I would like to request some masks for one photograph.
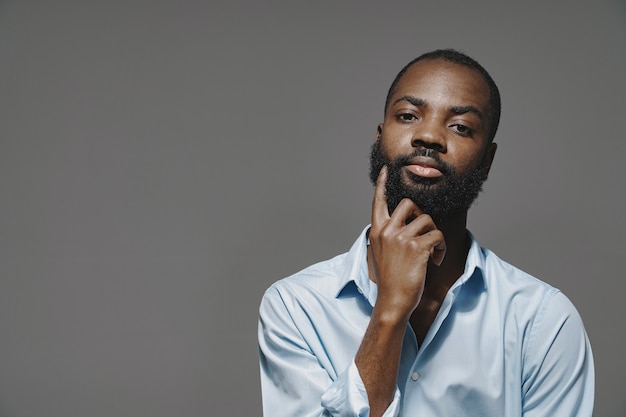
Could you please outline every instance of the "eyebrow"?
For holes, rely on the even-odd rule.
[[[472,113],[479,117],[480,120],[483,120],[483,116],[481,112],[476,107],[472,106],[454,106],[450,108],[451,112],[457,115],[459,115],[467,113]]]
[[[456,115],[459,115],[467,113],[472,113],[479,117],[480,121],[484,119],[481,111],[477,107],[466,105],[468,106],[454,106],[449,109],[450,112]],[[405,101],[417,107],[425,107],[427,104],[425,100],[412,96],[405,95],[399,98],[392,103],[392,106],[400,102]]]
[[[394,105],[400,102],[405,101],[406,101],[413,105],[417,107],[422,107],[426,106],[426,102],[422,99],[415,97],[406,95],[399,98],[392,103],[392,105]]]

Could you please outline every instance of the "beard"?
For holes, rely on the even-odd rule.
[[[386,195],[389,213],[393,212],[402,199],[409,198],[425,213],[430,215],[436,225],[442,225],[452,218],[461,215],[465,215],[482,189],[483,184],[487,178],[489,168],[485,157],[476,167],[471,169],[465,174],[459,175],[452,166],[442,161],[437,151],[430,148],[421,147],[409,155],[401,155],[391,162],[382,152],[381,140],[377,140],[372,147],[370,157],[370,179],[374,185],[382,167],[386,165],[388,169],[386,185]],[[437,167],[443,175],[435,178],[424,178],[407,171],[408,181],[402,180],[402,168],[406,166],[410,160],[418,156],[429,156],[437,163]]]

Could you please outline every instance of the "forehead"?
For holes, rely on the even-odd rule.
[[[466,66],[438,59],[425,59],[414,64],[404,73],[397,85],[396,90],[390,98],[390,106],[399,98],[409,96],[423,99],[427,104],[435,106],[473,106],[479,109],[486,115],[489,104],[489,88],[482,75],[473,69]]]

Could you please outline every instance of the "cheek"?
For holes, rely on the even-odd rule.
[[[485,155],[485,149],[480,148],[478,149],[474,146],[455,143],[454,145],[448,145],[448,155],[454,155],[453,160],[448,159],[448,162],[453,164],[456,168],[458,172],[465,172],[478,166],[482,163]]]
[[[388,130],[381,136],[381,150],[387,157],[394,156],[396,157],[401,154],[407,154],[413,151],[411,144],[411,136],[406,131]]]

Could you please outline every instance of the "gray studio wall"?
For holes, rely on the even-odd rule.
[[[346,250],[369,218],[371,190],[367,177],[367,157],[382,110],[385,91],[398,69],[417,54],[439,47],[458,47],[484,63],[500,86],[504,103],[497,158],[485,190],[471,216],[470,227],[481,242],[511,262],[562,289],[580,309],[591,339],[597,364],[597,417],[626,416],[622,379],[625,373],[624,218],[626,71],[626,7],[623,1],[501,2],[348,2],[66,1],[0,1],[0,417],[53,416],[260,416],[256,337],[257,308],[263,290],[275,280],[309,264]]]

